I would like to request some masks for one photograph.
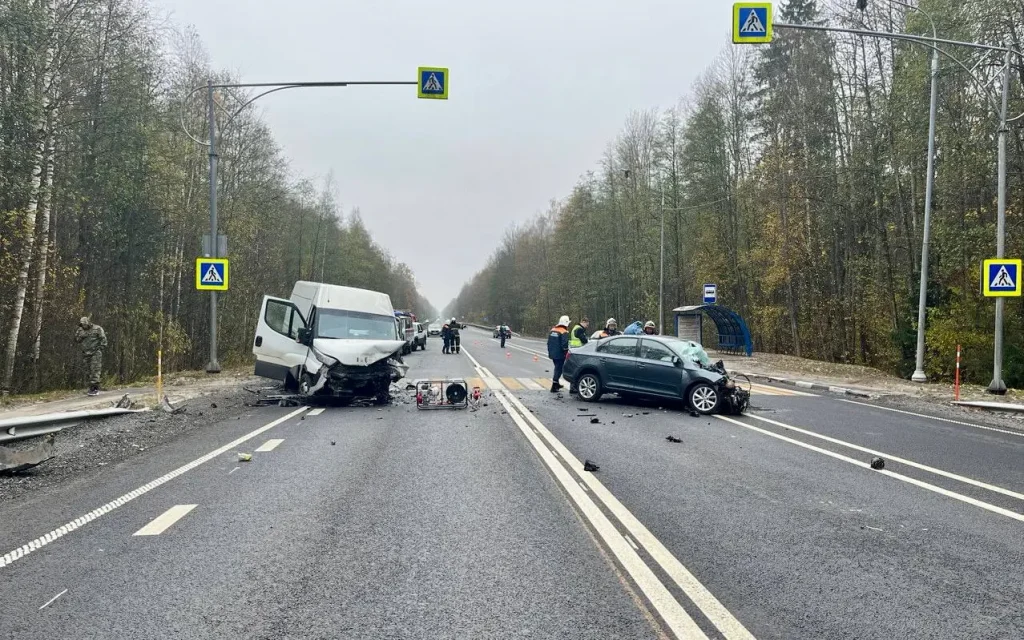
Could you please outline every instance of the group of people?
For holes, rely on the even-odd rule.
[[[447,354],[459,354],[461,351],[461,343],[460,330],[466,328],[466,325],[460,325],[454,316],[448,323],[443,324],[441,331],[441,336],[443,343],[443,348],[442,353]]]
[[[553,371],[551,392],[555,393],[563,389],[560,381],[566,357],[569,349],[583,346],[591,340],[598,340],[622,334],[617,327],[617,322],[615,318],[609,318],[606,322],[604,328],[595,332],[588,337],[587,333],[590,325],[589,319],[585,317],[581,318],[579,322],[569,329],[570,319],[568,315],[563,315],[552,329],[548,338],[548,355],[553,364]],[[657,335],[657,325],[652,321],[647,321],[642,328],[642,333],[648,335]],[[570,393],[575,393],[575,388],[570,388]]]

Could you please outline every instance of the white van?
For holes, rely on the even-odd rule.
[[[256,357],[255,374],[284,382],[287,387],[306,395],[322,395],[340,398],[373,397],[379,402],[387,402],[390,383],[403,378],[408,368],[402,362],[400,353],[405,345],[404,337],[400,335],[390,298],[387,294],[368,290],[299,280],[295,283],[290,300],[264,296],[257,324],[253,353]]]

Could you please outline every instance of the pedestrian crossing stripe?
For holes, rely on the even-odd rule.
[[[508,390],[523,390],[525,386],[520,383],[514,378],[504,377],[499,379],[505,386]]]
[[[229,289],[229,263],[228,259],[220,258],[197,258],[195,268],[195,281],[197,290],[202,290],[225,291]]]

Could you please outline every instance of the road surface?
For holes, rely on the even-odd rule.
[[[409,357],[410,377],[463,376],[485,393],[479,410],[422,412],[404,401],[385,408],[257,409],[152,449],[83,480],[0,506],[0,637],[7,638],[659,638],[1023,638],[1024,434],[906,413],[843,398],[757,384],[749,414],[738,418],[694,418],[677,407],[620,403],[612,396],[593,406],[548,390],[551,370],[542,342],[513,338],[504,350],[484,331],[465,330],[462,355],[441,355],[437,338]],[[876,455],[886,459],[884,471],[868,467]],[[601,466],[594,474],[581,469],[587,458]],[[252,462],[238,462],[238,452],[252,453]]]

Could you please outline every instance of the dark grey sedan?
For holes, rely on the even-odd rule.
[[[692,409],[702,414],[723,413],[742,413],[749,403],[749,392],[737,387],[720,363],[713,364],[699,344],[667,336],[618,336],[590,342],[582,347],[570,349],[563,374],[584,401],[595,402],[605,393],[612,392],[624,397],[645,396],[682,400]]]

